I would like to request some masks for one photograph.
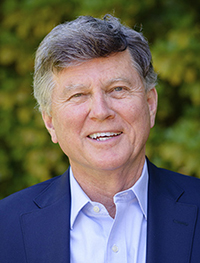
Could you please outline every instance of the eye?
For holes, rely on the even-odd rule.
[[[114,90],[117,91],[122,91],[123,89],[123,87],[122,87],[118,86],[120,87],[115,87]]]
[[[76,94],[72,94],[69,99],[71,100],[74,99],[78,99],[82,97],[83,97],[84,94],[82,93],[74,93]]]
[[[129,88],[125,86],[114,86],[116,87],[112,87],[110,91],[110,96],[112,96],[114,98],[118,99],[122,99],[126,97],[127,95],[128,97],[129,92]]]
[[[72,97],[77,98],[82,96],[84,94],[80,93],[75,93],[77,94],[72,95]]]
[[[79,92],[75,93],[70,96],[68,100],[75,103],[81,103],[85,101],[87,99],[89,94],[84,92]]]

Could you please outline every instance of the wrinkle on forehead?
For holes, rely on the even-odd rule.
[[[93,85],[100,85],[104,88],[108,87],[121,82],[126,84],[130,87],[136,88],[138,85],[141,87],[143,83],[139,74],[133,65],[132,60],[130,54],[125,51],[126,53],[115,54],[119,56],[123,55],[122,59],[117,58],[113,60],[114,56],[103,58],[97,58],[90,60],[84,62],[78,65],[73,65],[64,69],[60,72],[54,75],[57,86],[60,90],[63,95],[74,90],[90,89]],[[88,75],[85,74],[88,72]]]
[[[120,83],[125,84],[126,84],[131,87],[132,86],[136,87],[139,82],[140,82],[140,78],[135,78],[134,84],[133,82],[131,82],[128,78],[120,77],[116,77],[118,78],[114,78],[110,79],[104,83],[105,80],[100,80],[101,84],[106,87],[112,86],[112,85]],[[89,86],[86,85],[82,83],[72,83],[68,85],[65,85],[63,90],[63,94],[67,94],[66,93],[74,90],[77,89],[77,90],[86,89],[90,87],[90,85],[88,82]],[[141,88],[141,85],[140,86]]]

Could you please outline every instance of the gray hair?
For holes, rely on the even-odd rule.
[[[41,111],[44,111],[50,115],[51,107],[51,98],[53,89],[55,84],[53,76],[65,68],[94,58],[105,57],[128,49],[132,57],[133,65],[136,69],[142,80],[146,91],[152,89],[156,84],[157,76],[152,65],[152,58],[148,43],[142,34],[132,29],[121,24],[118,19],[110,15],[106,15],[103,19],[99,19],[88,16],[80,16],[75,20],[70,22],[66,22],[55,27],[44,39],[39,46],[36,53],[34,79],[34,95],[37,101]]]

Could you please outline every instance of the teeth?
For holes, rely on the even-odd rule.
[[[109,139],[113,137],[102,137],[104,138],[101,137],[96,139],[98,140],[96,141],[104,141]]]
[[[109,139],[113,137],[114,136],[120,135],[121,133],[122,132],[118,133],[108,132],[105,132],[101,133],[95,133],[88,136],[93,139],[97,139],[99,141],[104,141]]]

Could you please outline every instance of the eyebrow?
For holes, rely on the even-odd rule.
[[[128,84],[128,85],[132,85],[132,84],[128,79],[119,77],[120,78],[114,78],[108,81],[107,86],[111,85],[118,82],[124,82]]]
[[[70,90],[77,88],[82,88],[85,86],[82,84],[73,84],[71,85],[67,85],[66,84],[65,89]]]
[[[64,86],[63,95],[67,94],[66,93],[76,89],[80,89],[84,88],[84,85],[82,84],[70,84],[72,85],[68,85]]]

